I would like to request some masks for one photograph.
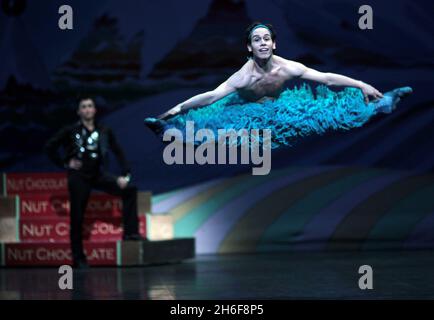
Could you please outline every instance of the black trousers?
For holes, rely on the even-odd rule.
[[[126,188],[121,189],[116,182],[116,177],[110,175],[106,173],[97,173],[93,175],[87,175],[77,170],[70,169],[67,174],[68,180],[68,186],[70,201],[70,235],[72,255],[74,260],[84,259],[83,242],[82,235],[84,216],[85,211],[91,190],[95,189],[103,191],[112,195],[120,196],[122,199],[122,219],[124,231],[124,235],[138,234],[137,199],[137,187],[128,184]]]

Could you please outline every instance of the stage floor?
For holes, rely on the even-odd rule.
[[[59,275],[57,268],[28,268],[0,269],[0,299],[187,299],[393,299],[434,299],[434,251],[391,252],[376,251],[374,252],[340,252],[292,253],[229,255],[201,255],[181,263],[140,267],[118,268],[96,268],[75,271],[73,279],[74,290],[61,290],[58,286]],[[373,269],[373,290],[361,290],[358,285],[360,275],[358,271],[361,265],[370,265]]]

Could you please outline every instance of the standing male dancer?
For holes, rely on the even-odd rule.
[[[47,142],[45,149],[50,159],[58,166],[67,169],[68,186],[70,201],[70,234],[73,262],[73,266],[78,268],[87,267],[86,257],[83,250],[82,230],[84,215],[90,193],[93,188],[101,190],[110,194],[117,195],[122,197],[124,240],[143,240],[138,231],[137,204],[137,188],[130,184],[131,174],[124,153],[117,142],[111,129],[95,121],[96,108],[93,99],[85,97],[79,100],[79,104],[77,112],[80,120],[74,124],[64,127]],[[117,177],[107,173],[106,169],[109,148],[115,154],[122,168],[122,176]],[[62,145],[66,154],[63,158],[59,153],[59,149]]]

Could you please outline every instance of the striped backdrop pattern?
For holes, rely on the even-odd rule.
[[[365,167],[332,166],[292,167],[273,171],[267,176],[238,175],[234,177],[218,179],[153,196],[152,203],[154,213],[170,212],[175,222],[175,237],[196,237],[196,253],[270,252],[276,251],[329,250],[361,250],[434,248],[434,174],[425,172],[405,171]]]

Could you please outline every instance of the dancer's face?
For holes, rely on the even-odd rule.
[[[267,28],[258,28],[253,31],[251,38],[250,45],[248,45],[248,50],[253,53],[253,57],[261,59],[268,59],[273,53],[273,49],[276,49],[276,45],[273,41],[270,32]]]
[[[85,99],[81,101],[80,102],[77,113],[82,120],[90,120],[94,119],[96,112],[96,108],[93,100],[91,99]]]

